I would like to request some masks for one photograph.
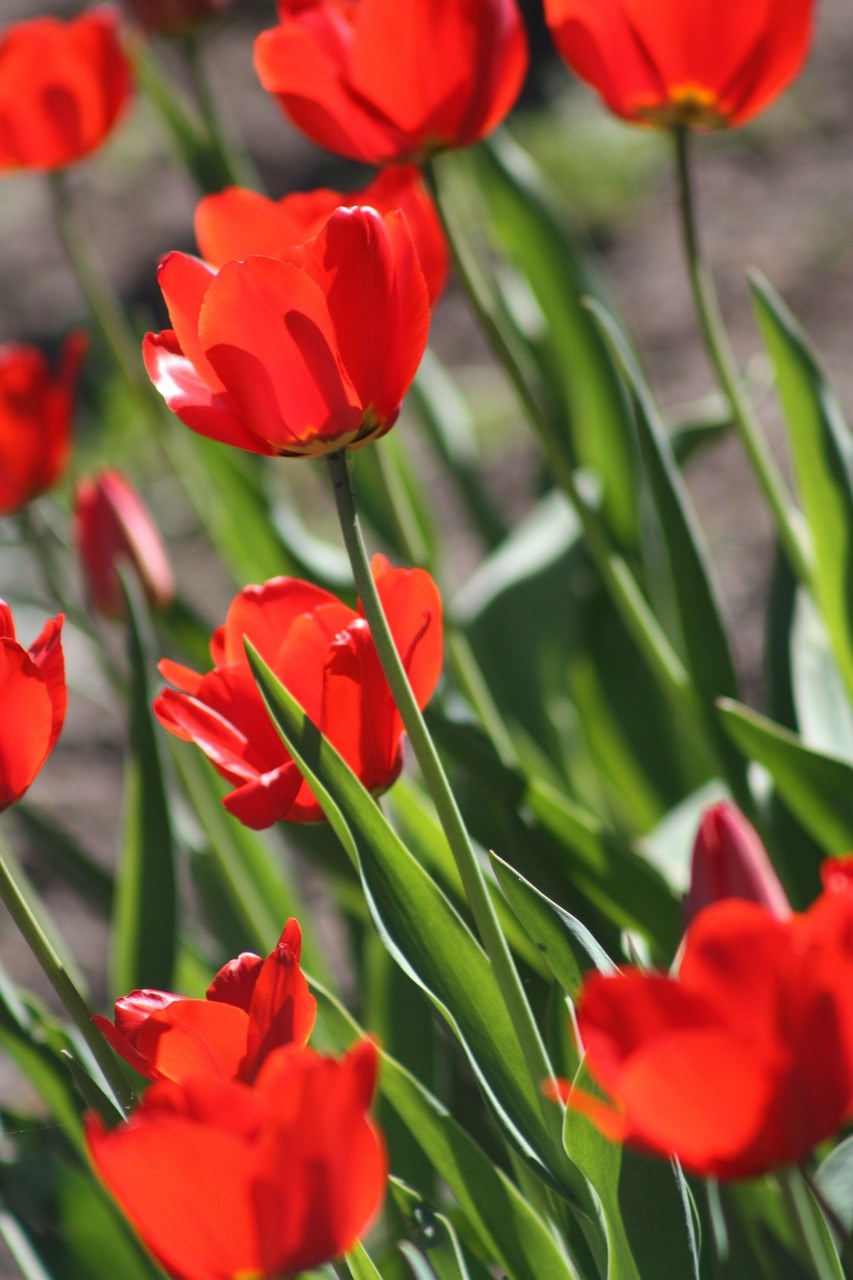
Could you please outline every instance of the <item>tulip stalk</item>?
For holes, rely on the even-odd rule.
[[[187,67],[196,101],[208,136],[212,157],[229,184],[236,186],[259,186],[259,179],[245,152],[239,155],[235,153],[224,131],[203,63],[202,48],[202,37],[192,33],[182,41],[184,59]],[[210,190],[218,190],[217,186],[211,183]]]
[[[132,1099],[127,1081],[112,1051],[92,1021],[92,1013],[87,1002],[75,984],[25,898],[11,873],[4,857],[0,854],[0,898],[71,1019],[80,1032],[123,1114],[127,1113]]]
[[[799,515],[790,498],[783,476],[771,451],[743,382],[726,330],[712,276],[701,249],[691,159],[691,137],[689,128],[680,127],[673,130],[679,199],[682,240],[695,307],[706,349],[719,384],[729,403],[733,420],[754,473],[772,513],[780,540],[793,572],[804,585],[809,586],[812,578],[811,553],[801,525]]]
[[[483,947],[488,955],[538,1094],[541,1083],[553,1074],[545,1047],[535,1022],[468,833],[436,749],[423,718],[392,635],[373,578],[356,505],[352,483],[351,456],[344,450],[327,456],[343,538],[365,616],[381,664],[456,863]],[[559,1111],[543,1098],[542,1114],[561,1151]]]

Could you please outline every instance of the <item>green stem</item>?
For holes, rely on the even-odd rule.
[[[482,944],[490,960],[539,1097],[541,1083],[553,1073],[548,1057],[503,933],[482,872],[454,796],[434,744],[427,729],[390,630],[370,568],[353,492],[350,455],[341,451],[328,458],[342,534],[364,613],[383,669],[458,868]],[[562,1150],[559,1134],[559,1110],[542,1099],[542,1113],[549,1131],[555,1136],[557,1151]]]
[[[124,1114],[131,1100],[126,1079],[112,1051],[93,1022],[90,1008],[68,973],[10,872],[4,858],[0,855],[0,898],[72,1020],[79,1030]]]
[[[614,604],[663,691],[704,729],[705,714],[686,670],[657,620],[627,562],[615,549],[597,510],[581,491],[572,465],[557,441],[544,413],[528,383],[521,366],[486,300],[487,288],[481,272],[471,253],[455,237],[444,207],[434,170],[428,165],[424,170],[452,252],[455,269],[477,320],[492,350],[508,377],[542,445],[553,474],[567,496],[578,517],[586,545]]]
[[[814,1201],[799,1168],[789,1168],[778,1172],[776,1176],[802,1247],[812,1266],[817,1280],[845,1280],[841,1264],[817,1205]]]
[[[30,508],[26,507],[16,513],[15,519],[20,532],[21,539],[33,552],[37,560],[49,595],[70,619],[78,622],[78,611],[75,604],[69,598],[62,576],[47,539],[44,529],[39,528]]]
[[[65,172],[58,170],[47,175],[52,200],[56,225],[68,258],[88,304],[93,319],[123,378],[135,397],[149,401],[150,388],[140,359],[140,344],[119,298],[96,258],[90,254],[74,220]]]
[[[735,356],[727,335],[711,273],[701,251],[691,166],[690,131],[684,127],[674,130],[675,154],[679,193],[681,227],[684,249],[696,311],[708,354],[721,388],[729,402],[733,419],[749,461],[772,513],[781,542],[792,569],[799,580],[808,586],[812,577],[809,546],[797,522],[797,512],[792,503],[782,474],[770,449],[760,423],[742,381]]]
[[[259,183],[258,175],[245,157],[236,155],[224,131],[203,63],[202,37],[192,34],[182,42],[185,60],[195,96],[207,133],[211,151],[224,176],[231,185],[257,187]]]

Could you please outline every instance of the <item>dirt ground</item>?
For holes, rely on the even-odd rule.
[[[744,280],[745,267],[758,266],[768,275],[821,349],[843,403],[853,413],[853,78],[853,13],[847,0],[823,0],[814,55],[795,91],[753,128],[738,135],[703,139],[697,165],[708,250],[717,271],[725,311],[737,351],[745,362],[758,348]],[[195,195],[191,184],[173,165],[151,110],[141,102],[112,145],[71,175],[72,192],[81,220],[95,237],[107,268],[124,295],[142,309],[155,307],[154,264],[170,248],[192,248],[190,230]],[[710,374],[699,344],[678,246],[674,194],[669,167],[660,159],[627,217],[615,211],[597,231],[621,304],[665,406],[689,401],[710,391]],[[689,478],[721,578],[747,694],[760,699],[762,620],[771,553],[770,524],[735,439],[727,439],[690,467]],[[46,185],[35,176],[5,178],[0,189],[0,341],[29,339],[54,344],[82,315],[81,300],[52,229]],[[274,2],[237,3],[234,16],[210,37],[207,58],[225,112],[246,140],[273,193],[332,180],[336,164],[295,135],[257,84],[251,65],[251,35],[273,20]],[[122,726],[115,715],[78,692],[73,695],[65,733],[52,761],[30,792],[33,801],[62,814],[106,860],[115,849],[119,810]],[[25,860],[97,993],[101,991],[106,933],[28,855]],[[460,299],[451,296],[435,320],[438,350],[464,364],[468,375],[481,357]],[[16,980],[42,990],[39,975],[10,928],[0,920],[0,959]],[[21,590],[33,569],[9,544],[13,531],[0,529],[0,594]],[[522,508],[527,497],[506,492],[507,478],[530,474],[530,450],[525,443],[495,471],[495,491]],[[0,0],[0,26],[39,11],[74,12],[81,5]],[[21,1080],[0,1060],[0,1096],[21,1098]],[[568,78],[559,64],[540,71],[540,84],[565,90]],[[93,691],[85,651],[80,644],[67,655]],[[39,624],[36,613],[22,615],[21,634],[28,642]],[[580,114],[595,110],[582,87],[571,91]],[[781,437],[771,401],[762,407],[777,446]],[[0,1252],[0,1278],[19,1274]],[[217,579],[209,589],[225,603],[224,587]]]

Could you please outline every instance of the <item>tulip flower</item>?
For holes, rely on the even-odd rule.
[[[233,601],[224,626],[215,631],[210,647],[215,669],[204,676],[170,661],[162,661],[159,670],[179,691],[166,689],[153,703],[160,724],[178,737],[196,743],[235,789],[223,799],[226,809],[251,828],[264,828],[278,821],[311,822],[322,820],[322,809],[281,741],[258,692],[243,648],[246,636],[372,794],[382,793],[394,782],[402,766],[402,725],[364,617],[323,589],[293,578],[275,578],[263,585],[246,587]],[[441,600],[435,582],[424,570],[393,570],[382,556],[373,559],[372,572],[389,625],[420,707],[425,706],[439,678],[442,656]]]
[[[64,471],[71,453],[71,423],[78,377],[88,340],[83,332],[74,332],[65,342],[56,372],[52,374],[42,352],[35,347],[18,344],[0,344],[0,515],[7,515],[17,511],[56,482]]]
[[[500,124],[514,104],[523,83],[528,60],[525,30],[515,0],[362,0],[355,4],[342,0],[278,0],[279,26],[260,35],[255,45],[255,65],[263,87],[274,95],[290,121],[313,141],[333,152],[368,163],[415,162],[440,149],[467,146],[480,140]]]
[[[688,930],[678,974],[673,976],[628,969],[615,975],[594,974],[585,980],[577,1003],[577,1021],[590,1074],[610,1102],[563,1085],[570,1108],[584,1114],[613,1141],[624,1141],[646,1152],[677,1156],[689,1171],[723,1179],[748,1178],[800,1162],[853,1115],[853,861],[825,866],[823,893],[807,912],[780,919],[760,903],[727,900],[701,911]]]
[[[58,739],[65,717],[67,697],[61,635],[64,618],[62,614],[48,621],[36,641],[26,650],[16,639],[12,609],[0,600],[0,811],[18,801],[27,790],[39,772]]]
[[[614,113],[634,123],[702,130],[739,126],[770,105],[800,72],[810,47],[815,0],[791,0],[783,4],[769,4],[764,0],[570,0],[545,0],[546,18],[559,52],[573,71],[595,89]]]
[[[172,993],[150,990],[137,990],[115,1002],[114,1024],[99,1015],[94,1020],[110,1044],[132,1067],[148,1079],[180,1082],[200,1073],[252,1083],[272,1050],[285,1046],[306,1047],[316,1016],[316,1005],[299,964],[301,953],[301,931],[296,919],[287,922],[275,950],[264,959],[246,952],[224,965],[208,988],[205,999],[188,999]]]
[[[438,215],[417,169],[413,166],[388,166],[362,191],[345,193],[322,188],[309,193],[294,193],[277,202],[247,189],[233,188],[203,198],[196,207],[195,232],[200,255],[217,269],[229,261],[255,255],[289,258],[294,247],[315,238],[338,206],[367,205],[386,215],[400,208],[405,216],[433,306],[445,287],[449,269],[448,249]]]
[[[129,8],[144,31],[150,35],[169,36],[186,36],[203,23],[223,12],[231,0],[125,0]]]
[[[279,1049],[266,1060],[254,1086],[201,1074],[179,1085],[167,1081],[152,1085],[128,1121],[109,1132],[93,1113],[87,1119],[87,1141],[94,1166],[165,1270],[179,1280],[269,1280],[315,1269],[348,1250],[369,1226],[381,1206],[387,1180],[387,1161],[382,1137],[367,1115],[375,1085],[377,1054],[372,1042],[362,1041],[339,1061],[304,1049]]]
[[[0,170],[30,169],[44,171],[59,169],[77,161],[103,145],[128,105],[132,87],[130,65],[120,45],[117,14],[108,6],[99,6],[65,22],[51,17],[40,17],[8,25],[0,37]]]
[[[790,904],[758,834],[738,808],[730,803],[723,802],[706,809],[703,813],[693,852],[690,887],[684,905],[685,928],[702,909],[714,902],[733,898],[760,903],[781,920],[791,913]]]
[[[167,554],[150,514],[136,491],[117,470],[105,470],[93,478],[84,480],[77,485],[74,521],[74,536],[83,572],[88,598],[95,609],[107,618],[120,619],[125,615],[125,600],[118,569],[124,565],[131,568],[139,578],[151,607],[157,610],[166,610],[174,598],[174,581]]]
[[[384,218],[371,208],[337,209],[314,242],[294,249],[290,262],[264,256],[229,262],[218,273],[200,260],[175,252],[161,264],[159,281],[174,328],[145,338],[143,352],[149,375],[171,409],[190,427],[202,435],[260,454],[310,457],[362,445],[391,429],[425,348],[429,325],[428,294],[408,227],[400,212]]]

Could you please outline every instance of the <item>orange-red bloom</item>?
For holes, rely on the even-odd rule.
[[[165,610],[174,598],[174,580],[164,545],[148,510],[131,484],[117,470],[105,470],[94,477],[80,482],[76,492],[74,534],[89,600],[94,608],[106,617],[120,619],[125,614],[125,602],[119,574],[122,564],[128,566],[137,574],[152,609]]]
[[[151,379],[182,422],[201,434],[254,452],[271,455],[310,456],[362,445],[390,429],[424,352],[429,328],[428,294],[407,224],[400,212],[383,218],[372,208],[337,209],[314,242],[294,248],[288,262],[264,256],[229,262],[218,272],[197,259],[172,252],[161,265],[159,279],[174,329],[145,337],[144,358]]]
[[[152,1085],[128,1122],[109,1132],[94,1114],[87,1118],[87,1138],[91,1157],[104,1183],[112,1191],[168,1273],[180,1280],[269,1280],[313,1269],[348,1250],[367,1229],[381,1205],[387,1180],[387,1162],[382,1138],[367,1115],[375,1085],[377,1054],[372,1043],[364,1040],[339,1061],[307,1050],[278,1049],[265,1061],[254,1087],[204,1074],[178,1085],[166,1081]]]
[[[231,0],[126,0],[135,18],[148,34],[166,36],[180,36],[188,34],[204,22],[224,11]]]
[[[715,902],[733,898],[760,903],[780,919],[790,915],[791,907],[758,833],[736,806],[727,802],[721,802],[708,808],[703,812],[693,851],[689,892],[685,898],[683,918],[686,928],[701,910]]]
[[[61,631],[64,618],[61,614],[47,622],[40,635],[26,651],[16,639],[12,611],[5,602],[0,601],[0,811],[19,800],[33,782],[58,739],[65,717],[67,699]]]
[[[415,161],[440,148],[467,146],[483,138],[501,123],[517,99],[526,71],[528,58],[525,31],[515,0],[332,0],[279,0],[279,26],[259,36],[255,48],[255,65],[264,88],[275,95],[288,118],[312,140],[334,152],[369,163]]]
[[[42,352],[35,347],[17,344],[0,344],[0,515],[13,513],[51,486],[63,473],[71,453],[71,423],[78,375],[88,341],[84,333],[76,332],[67,337],[56,372],[52,373]]]
[[[79,160],[100,146],[118,122],[130,98],[132,86],[130,66],[119,41],[117,13],[102,5],[66,22],[48,16],[9,25],[0,37],[0,170],[28,169],[55,170]]]
[[[160,663],[160,672],[181,691],[166,690],[155,699],[154,710],[161,724],[178,737],[198,743],[217,769],[236,789],[224,798],[225,807],[250,828],[264,828],[279,820],[310,822],[322,820],[322,811],[275,730],[259,694],[243,649],[246,636],[371,792],[381,793],[396,780],[402,765],[402,725],[364,617],[326,591],[305,581],[278,577],[261,586],[247,586],[232,603],[224,626],[215,631],[210,645],[215,669],[203,676],[168,660]],[[392,569],[382,556],[373,558],[373,575],[393,635],[420,707],[425,706],[439,678],[442,659],[441,599],[434,581],[425,571]]]
[[[273,952],[264,959],[245,952],[221,968],[202,1000],[154,990],[137,990],[115,1002],[114,1024],[99,1015],[94,1020],[114,1049],[145,1077],[154,1080],[180,1082],[200,1073],[252,1083],[268,1055],[275,1049],[288,1046],[305,1048],[315,1022],[316,1004],[299,965],[302,940],[298,921],[289,919]]]
[[[572,70],[596,90],[613,112],[629,121],[668,127],[683,126],[697,130],[740,125],[771,104],[800,72],[811,41],[814,0],[785,0],[781,4],[762,0],[545,0],[545,11],[557,48]]]
[[[759,904],[731,900],[706,908],[689,928],[678,974],[673,977],[630,969],[613,976],[594,974],[585,981],[576,1010],[589,1073],[613,1101],[607,1104],[566,1086],[569,1106],[585,1114],[610,1137],[661,1155],[675,1154],[690,1171],[727,1179],[750,1177],[799,1162],[853,1116],[853,860],[825,865],[823,894],[807,912],[781,920]]]
[[[255,255],[290,258],[294,246],[301,245],[317,236],[333,212],[340,206],[360,205],[373,207],[384,216],[399,209],[404,213],[433,305],[446,285],[449,268],[449,255],[441,223],[418,170],[415,166],[388,166],[362,191],[345,193],[322,188],[308,193],[294,193],[277,202],[249,189],[233,188],[202,198],[195,211],[195,233],[201,257],[217,268],[229,261]]]

